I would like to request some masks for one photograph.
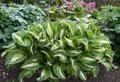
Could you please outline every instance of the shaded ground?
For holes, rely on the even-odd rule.
[[[94,77],[87,78],[89,79],[85,82],[120,82],[120,65],[119,65],[117,70],[115,71],[109,71],[108,73],[104,67],[101,67],[101,70],[98,76],[98,78],[92,78]],[[4,61],[1,57],[0,60],[0,82],[11,82],[7,80],[9,80],[17,76],[18,74],[18,72],[19,70],[10,71],[8,72],[5,67],[4,62]],[[79,80],[69,79],[71,80],[59,81],[62,82],[81,82],[83,81]],[[25,81],[26,82],[38,82],[34,80],[36,79],[33,78]],[[17,82],[19,81],[14,81]],[[49,81],[44,81],[47,82]]]

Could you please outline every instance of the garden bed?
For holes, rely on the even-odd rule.
[[[103,67],[101,67],[100,73],[99,73],[97,78],[89,77],[87,81],[85,82],[120,82],[120,65],[118,65],[118,69],[115,71],[113,71],[107,72],[105,68]],[[10,82],[8,81],[14,78],[18,75],[19,70],[14,70],[14,73],[13,71],[9,71],[5,68],[4,61],[1,57],[0,60],[0,82]],[[69,80],[59,81],[62,82],[84,82],[80,80],[71,79]],[[38,82],[34,80],[36,79],[34,78],[30,79],[29,79],[24,82]],[[49,81],[44,81],[47,82]]]
[[[90,2],[76,1],[58,2],[55,0],[52,1],[56,3],[53,7],[52,4],[54,3],[44,2],[42,6],[31,5],[25,4],[21,5],[13,4],[0,4],[1,8],[0,18],[1,22],[0,37],[0,51],[2,54],[0,52],[0,82],[38,82],[38,81],[45,82],[52,82],[54,81],[50,79],[65,79],[59,82],[84,82],[82,81],[89,82],[120,82],[120,66],[119,62],[120,58],[119,54],[120,36],[119,38],[120,30],[120,24],[119,20],[120,16],[120,7],[114,6],[104,6],[99,10],[95,7],[100,5],[99,2]],[[114,5],[112,0],[110,0],[110,5]],[[105,69],[111,70],[115,70],[109,72]],[[118,64],[118,69],[116,69],[115,62],[117,66]],[[29,77],[31,79],[25,79]],[[78,77],[80,79],[74,79]],[[107,4],[107,0],[105,4]],[[47,5],[43,5],[46,3]],[[58,82],[57,80],[54,82]],[[19,77],[19,81],[18,80]]]

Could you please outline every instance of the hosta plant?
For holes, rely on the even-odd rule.
[[[36,74],[40,76],[36,78],[38,81],[49,80],[63,79],[67,79],[74,76],[75,78],[79,78],[85,81],[87,79],[87,75],[91,75],[92,74],[95,78],[99,72],[99,67],[101,64],[107,68],[107,70],[116,68],[112,63],[114,52],[111,50],[110,43],[109,39],[102,33],[101,33],[99,29],[94,23],[91,19],[87,19],[83,18],[79,19],[77,18],[76,17],[77,21],[73,21],[66,19],[61,20],[57,20],[54,22],[48,21],[44,23],[36,25],[36,24],[31,25],[31,27],[23,32],[19,32],[15,33],[12,34],[13,44],[12,42],[9,46],[5,46],[6,50],[4,51],[2,55],[5,55],[6,58],[5,63],[8,68],[12,67],[10,66],[20,65],[21,72],[19,74],[19,80],[22,82],[24,78],[29,78]]]

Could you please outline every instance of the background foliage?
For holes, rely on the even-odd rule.
[[[83,0],[87,2],[90,1],[95,1],[96,2],[98,7],[105,5],[111,5],[120,6],[119,2],[120,4],[120,0]],[[25,0],[29,3],[34,4],[35,2],[39,3],[37,2],[41,3],[42,1],[45,2],[49,3],[50,4],[53,2],[57,1],[61,2],[59,1],[65,1],[63,0]],[[21,4],[25,1],[23,0],[1,0],[2,2],[7,3],[12,2],[16,3]],[[76,1],[74,0],[66,0],[69,1]]]
[[[120,0],[91,0],[96,2],[98,7],[107,5],[120,6],[119,2],[120,4]]]
[[[31,24],[33,22],[39,22],[39,23],[43,21],[43,15],[44,15],[43,11],[39,8],[35,6],[29,5],[23,5],[9,4],[10,5],[1,4],[0,7],[0,45],[2,45],[6,43],[11,40],[11,33],[15,32],[19,30],[22,30],[27,28],[27,25]]]
[[[112,48],[115,52],[116,55],[115,56],[114,60],[118,62],[120,62],[120,7],[110,6],[106,6],[102,7],[102,8],[97,17],[98,19],[98,24],[106,35],[108,36],[113,43],[112,44]]]

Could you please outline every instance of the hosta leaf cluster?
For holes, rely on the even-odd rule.
[[[103,31],[110,39],[113,43],[112,47],[113,49],[116,53],[115,58],[114,57],[115,61],[119,62],[120,56],[120,46],[119,48],[120,44],[120,7],[110,6],[104,6],[103,8],[102,6],[102,11],[100,11],[100,12],[97,18],[98,18],[98,23],[100,27],[101,27]]]
[[[35,6],[29,5],[22,5],[10,4],[12,5],[8,4],[10,5],[1,4],[0,7],[0,42],[1,42],[0,44],[3,44],[11,40],[11,33],[16,32],[16,31],[26,29],[27,25],[31,24],[33,22],[41,22],[43,18],[43,14],[44,14],[42,10],[39,8]]]
[[[98,28],[91,19],[86,19],[80,18],[82,19],[77,19],[77,22],[73,21],[67,19],[57,20],[54,22],[48,21],[44,23],[36,25],[36,24],[31,25],[31,27],[27,30],[23,32],[21,32],[13,33],[12,36],[14,43],[7,46],[5,47],[7,48],[3,55],[6,54],[6,65],[9,67],[18,64],[20,65],[22,70],[19,75],[19,80],[22,82],[24,78],[28,78],[32,77],[35,73],[41,76],[36,79],[39,81],[54,79],[66,79],[71,77],[72,76],[79,78],[85,81],[88,78],[86,77],[88,74],[92,74],[95,78],[99,72],[99,65],[101,64],[105,66],[108,70],[116,67],[112,64],[112,62],[114,54],[112,50],[111,51],[110,43],[109,39],[102,34]]]

